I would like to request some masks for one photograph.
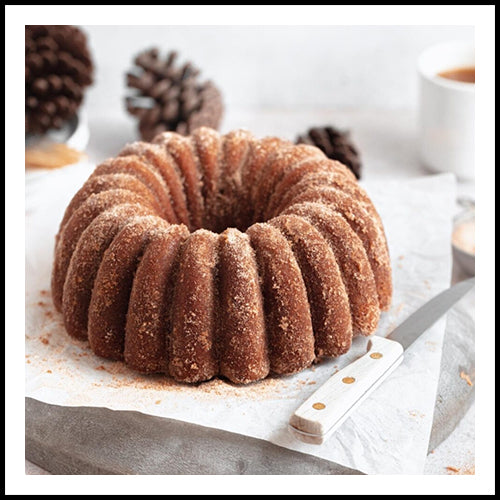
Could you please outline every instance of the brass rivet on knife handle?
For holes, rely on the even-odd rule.
[[[344,377],[342,380],[343,383],[347,384],[351,384],[355,382],[355,378],[351,377]]]
[[[370,354],[370,357],[374,359],[379,359],[383,357],[383,354],[379,352],[375,352]]]
[[[325,408],[326,406],[326,405],[320,402],[317,402],[312,405],[313,408],[317,410],[321,410]]]

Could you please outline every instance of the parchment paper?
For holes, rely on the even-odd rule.
[[[366,339],[356,339],[350,352],[341,358],[322,362],[294,376],[268,379],[242,388],[218,379],[194,386],[180,384],[161,376],[145,376],[134,373],[119,362],[110,362],[93,355],[86,343],[72,339],[65,333],[60,315],[53,309],[49,289],[54,237],[66,205],[93,168],[85,163],[70,175],[54,173],[39,181],[38,193],[47,193],[26,216],[26,395],[47,403],[71,406],[96,406],[119,410],[131,410],[175,419],[267,440],[275,444],[316,456],[368,473],[423,473],[434,409],[445,323],[444,318],[427,331],[407,352],[403,363],[355,412],[326,443],[320,446],[305,444],[295,440],[286,427],[292,412],[334,372],[351,362],[366,350]],[[451,271],[450,237],[456,185],[453,175],[447,174],[402,181],[379,181],[364,185],[383,219],[390,247],[395,291],[391,310],[383,315],[377,334],[384,336],[427,300],[449,286]]]

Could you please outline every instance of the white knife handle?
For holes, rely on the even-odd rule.
[[[334,432],[349,415],[403,360],[403,347],[397,342],[381,337],[375,336],[371,338],[367,353],[346,367],[336,373],[306,400],[295,412],[290,419],[290,429],[296,438],[308,443],[321,444]]]

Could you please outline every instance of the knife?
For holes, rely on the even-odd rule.
[[[289,429],[296,438],[306,443],[321,444],[326,441],[351,413],[403,360],[404,352],[447,311],[475,285],[475,277],[461,282],[442,292],[421,307],[389,334],[388,338],[374,336],[369,340],[366,354],[333,375],[298,408],[290,418]]]

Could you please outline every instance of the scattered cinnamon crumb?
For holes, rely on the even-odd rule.
[[[47,290],[40,290],[40,295],[44,296],[48,296],[50,292]]]
[[[37,305],[41,307],[45,306],[45,302],[39,301],[38,300]]]
[[[417,417],[424,418],[425,416],[426,415],[415,410],[412,410],[408,412],[412,417]]]
[[[430,454],[434,454],[435,452],[435,450],[432,450],[428,453]]]
[[[102,365],[97,366],[95,369],[98,370],[102,371],[106,371],[106,368]]]
[[[47,373],[51,374],[52,372],[50,369],[45,371],[47,372],[45,373]]]
[[[472,466],[465,468],[460,469],[456,467],[452,466],[447,466],[446,469],[448,472],[454,475],[456,474],[463,475],[475,475],[475,465],[472,465]]]
[[[475,475],[475,465],[474,465],[470,467],[461,471],[461,474],[464,475]]]
[[[428,280],[427,280],[425,280],[423,281],[427,288],[428,289],[432,288],[430,286],[430,284]]]
[[[26,362],[28,364],[32,363],[31,362],[31,360],[27,359]]]
[[[161,403],[161,400],[156,400],[155,403],[157,405]]]
[[[395,312],[396,312],[396,314],[400,313],[403,308],[405,307],[405,303],[400,303]]]
[[[25,357],[25,358],[29,358],[31,355],[30,354],[26,354]]]
[[[49,344],[49,340],[45,337],[40,337],[40,341],[45,345],[48,345]]]
[[[473,383],[470,378],[468,374],[467,374],[463,371],[461,371],[460,374],[460,378],[461,378],[466,381],[469,386],[473,386]]]
[[[316,383],[316,381],[311,381],[306,384],[308,385],[315,385]]]
[[[436,343],[432,341],[426,341],[425,344],[427,347],[429,351],[434,352],[436,351]]]

